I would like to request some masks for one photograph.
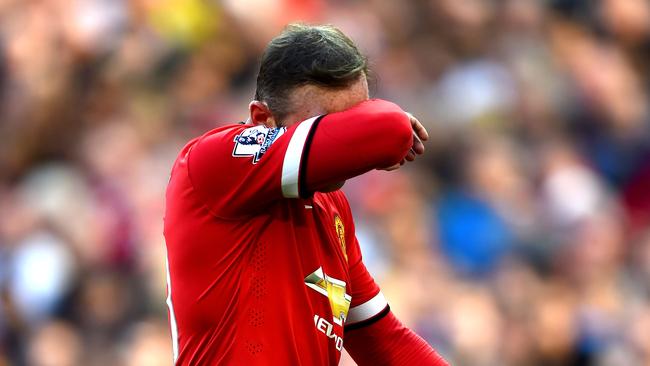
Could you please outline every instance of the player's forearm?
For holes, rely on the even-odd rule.
[[[396,105],[390,102],[375,99],[366,101],[348,110],[324,116],[314,131],[308,158],[306,182],[309,190],[316,191],[335,182],[340,182],[377,168],[383,168],[397,164],[405,157],[413,143],[413,132],[408,116]]]
[[[449,366],[447,362],[430,346],[420,337],[402,324],[390,311],[386,316],[374,323],[364,327],[345,332],[345,348],[359,366],[403,366],[412,365],[435,366]]]

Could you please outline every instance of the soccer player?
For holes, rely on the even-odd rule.
[[[391,102],[368,98],[367,62],[352,41],[336,28],[329,26],[290,25],[268,45],[261,61],[255,98],[251,103],[248,123],[228,125],[211,131],[187,143],[174,165],[166,196],[165,235],[167,248],[168,304],[175,365],[337,365],[344,346],[359,365],[447,365],[427,343],[398,321],[363,263],[348,201],[339,189],[346,180],[375,169],[393,170],[422,153],[427,134],[421,123]]]

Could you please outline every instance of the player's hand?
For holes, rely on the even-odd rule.
[[[404,165],[407,161],[411,162],[415,160],[417,155],[421,155],[424,153],[425,149],[423,141],[427,141],[429,137],[428,133],[425,128],[418,119],[411,114],[406,112],[410,120],[413,132],[413,144],[409,151],[403,160],[399,163],[389,167],[381,169],[382,170],[390,171],[398,169],[400,166]]]
[[[407,114],[409,117],[413,131],[413,144],[411,148],[405,158],[406,161],[414,161],[417,155],[421,155],[425,152],[425,147],[422,141],[427,141],[429,137],[428,133],[425,128],[418,119],[411,114],[407,112]]]

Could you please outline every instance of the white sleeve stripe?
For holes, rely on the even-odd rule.
[[[385,309],[388,304],[382,292],[380,292],[375,296],[369,300],[364,303],[354,307],[349,310],[347,319],[346,320],[346,325],[348,325],[359,322],[369,319],[378,314]]]
[[[301,163],[304,146],[310,131],[315,121],[320,116],[316,116],[303,121],[296,129],[288,145],[284,158],[282,169],[281,185],[284,198],[299,198],[299,189],[298,185],[299,177],[299,171]]]
[[[173,304],[172,301],[171,287],[171,283],[169,265],[168,259],[166,257],[166,270],[167,292],[167,296],[166,303],[168,307],[169,313],[169,319],[172,342],[173,361],[175,365],[179,355],[178,332]]]

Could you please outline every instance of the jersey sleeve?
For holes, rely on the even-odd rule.
[[[338,196],[341,199],[340,203],[344,213],[343,216],[345,226],[351,228],[347,232],[346,240],[351,244],[346,249],[348,261],[350,280],[350,287],[352,300],[345,324],[345,330],[355,329],[369,325],[380,319],[390,311],[389,306],[378,285],[367,269],[363,262],[362,255],[358,240],[355,234],[354,222],[349,205],[345,197],[342,193]]]
[[[284,160],[294,137],[300,138],[299,134],[304,134],[313,121],[307,120],[288,129],[259,126],[244,125],[223,129],[214,130],[198,139],[187,154],[188,173],[194,189],[201,199],[214,215],[223,218],[238,218],[258,213],[270,203],[283,197],[281,185]],[[296,150],[294,145],[290,150]]]
[[[363,263],[359,247],[358,241],[355,237],[348,251],[349,266],[351,281],[351,294],[352,300],[345,325],[345,330],[355,329],[369,325],[380,319],[389,312],[389,306],[379,287],[374,280]]]
[[[399,163],[406,155],[413,143],[413,132],[408,115],[396,104],[378,99],[372,99],[361,103],[345,111],[324,116],[319,122],[310,145],[309,155],[300,182],[300,196],[306,197],[335,183],[341,182],[374,169],[388,167]]]
[[[233,128],[216,130],[199,138],[187,154],[188,173],[195,189],[215,216],[226,218],[247,216],[263,210],[268,204],[283,198],[307,198],[315,192],[373,169],[391,166],[401,161],[412,145],[412,131],[408,117],[397,105],[383,100],[374,99],[365,101],[345,111],[310,118],[287,128],[274,128],[246,125]]]

